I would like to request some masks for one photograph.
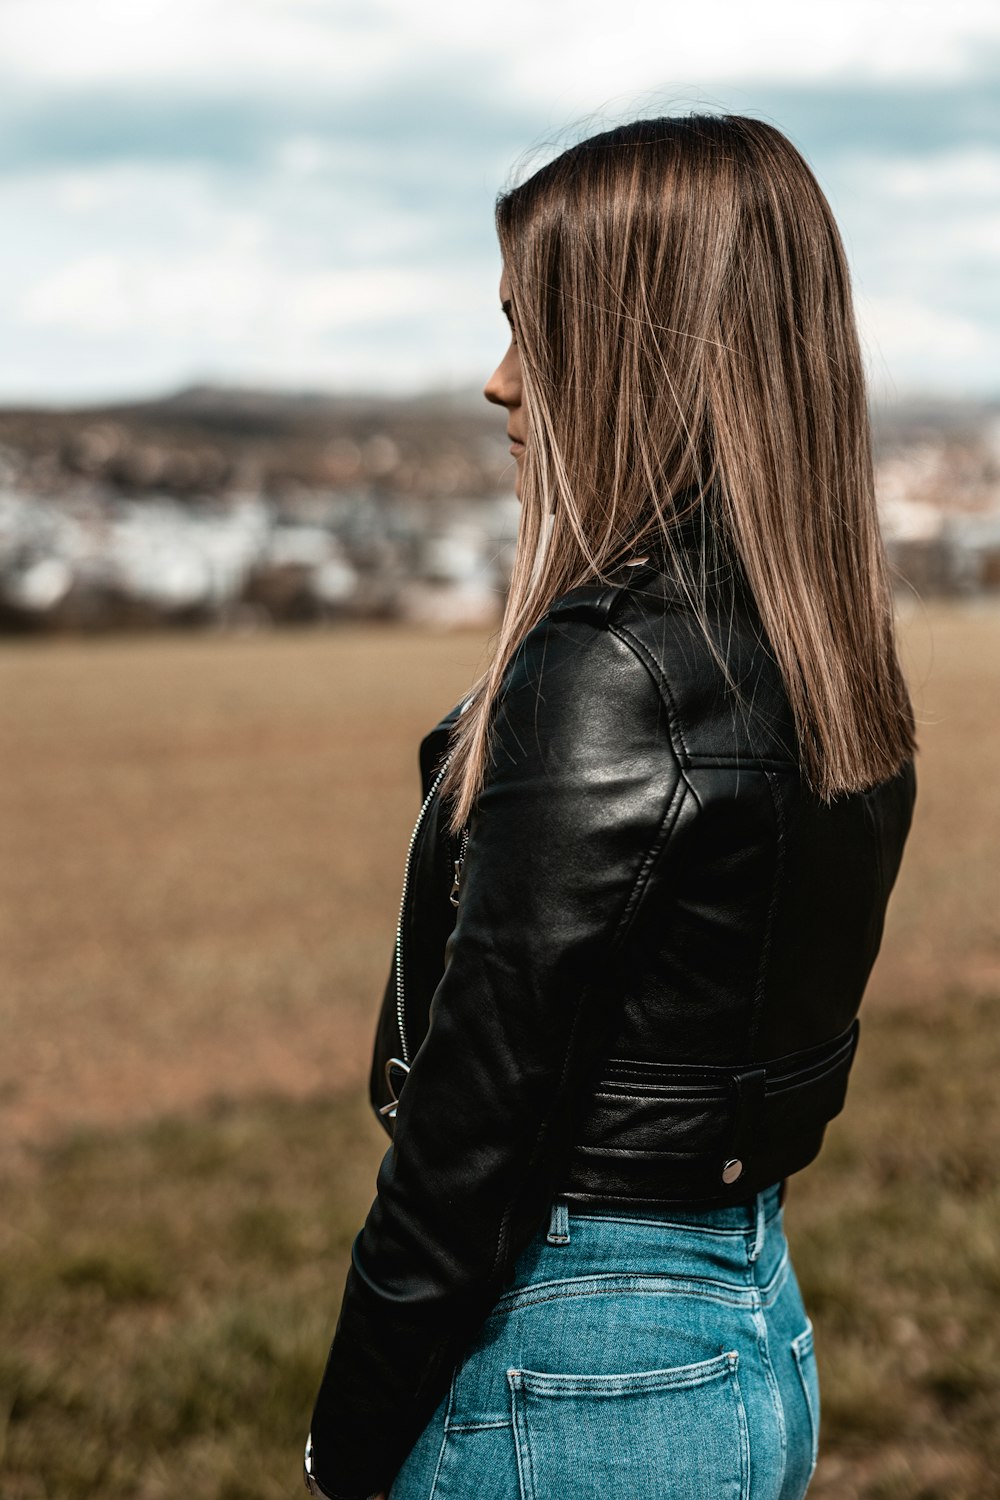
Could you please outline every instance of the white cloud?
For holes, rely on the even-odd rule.
[[[267,279],[258,266],[234,249],[227,255],[192,257],[184,261],[164,256],[143,259],[102,251],[67,264],[27,289],[20,306],[21,317],[28,326],[48,326],[74,333],[136,333],[190,346],[193,334],[217,342],[240,343],[266,306]],[[226,275],[218,275],[224,262]]]
[[[989,135],[989,80],[938,95],[934,89],[1000,59],[1000,6],[967,0],[947,8],[927,2],[716,0],[707,8],[649,0],[508,0],[501,12],[442,0],[106,0],[0,0],[0,65],[15,87],[0,102],[0,190],[3,200],[0,399],[72,398],[211,377],[407,387],[438,379],[481,379],[499,353],[491,199],[518,150],[594,110],[593,125],[636,112],[725,107],[771,117],[805,149],[831,199],[855,273],[859,311],[879,381],[1000,386],[1000,140]]]
[[[0,51],[5,67],[24,78],[48,83],[194,81],[207,78],[226,88],[237,82],[294,79],[327,82],[331,88],[355,85],[355,80],[404,62],[408,40],[402,28],[384,24],[376,4],[365,6],[366,20],[359,25],[351,17],[356,8],[339,4],[311,5],[291,0],[103,0],[97,5],[78,4],[76,0],[4,0],[0,13]]]
[[[254,380],[299,388],[311,383],[413,390],[430,381],[484,380],[500,352],[501,322],[495,296],[498,266],[488,253],[470,257],[459,251],[421,258],[406,251],[418,232],[408,215],[383,202],[357,214],[358,200],[342,188],[309,186],[312,217],[306,232],[285,178],[254,180],[253,208],[216,188],[199,169],[116,167],[56,174],[50,183],[23,179],[9,193],[20,235],[0,240],[0,270],[7,292],[0,306],[0,338],[8,354],[0,370],[0,400],[94,400],[140,390],[168,389],[195,378]],[[53,200],[61,204],[59,233],[53,235]]]
[[[410,319],[417,308],[428,319],[446,312],[465,297],[486,301],[489,283],[478,271],[401,266],[357,267],[311,271],[264,253],[264,232],[258,223],[236,221],[209,251],[184,254],[151,251],[126,255],[104,249],[66,263],[26,287],[17,309],[25,325],[58,328],[75,333],[141,333],[190,347],[207,342],[249,346],[285,342],[289,337],[318,339],[333,331],[392,324],[400,318]]]
[[[495,309],[496,251],[489,237],[474,254],[449,243],[449,230],[386,198],[359,196],[352,177],[340,183],[325,152],[296,149],[292,172],[254,177],[251,192],[236,193],[201,168],[121,165],[23,180],[10,193],[8,218],[19,232],[0,241],[0,269],[7,291],[0,313],[0,336],[9,355],[0,374],[0,399],[74,399],[126,392],[131,386],[174,386],[197,376],[259,380],[300,387],[311,382],[407,389],[432,381],[481,380],[499,355],[502,335]],[[997,293],[989,293],[1000,235],[993,157],[977,150],[938,162],[881,161],[867,177],[855,170],[847,239],[856,274],[854,291],[874,385],[880,390],[925,385],[965,388],[1000,384]]]
[[[981,320],[940,309],[911,297],[889,294],[874,296],[859,294],[856,298],[857,316],[872,390],[879,396],[904,394],[907,390],[924,388],[970,392],[983,388],[984,382],[997,382],[996,352],[991,335]]]
[[[299,80],[355,89],[373,77],[404,67],[434,66],[449,58],[494,65],[496,79],[511,92],[548,102],[557,110],[593,107],[669,83],[695,91],[707,79],[859,77],[890,79],[916,76],[957,77],[975,66],[982,46],[1000,41],[1000,9],[990,0],[883,0],[875,6],[868,0],[774,0],[751,6],[744,0],[714,0],[710,8],[655,0],[620,0],[610,11],[605,0],[507,0],[501,10],[468,4],[466,0],[318,0],[102,0],[98,7],[72,0],[5,0],[0,11],[0,54],[8,68],[26,78],[63,82],[215,79],[226,88],[239,80]]]
[[[894,262],[893,277],[911,276],[928,285],[937,280],[945,292],[978,263],[992,274],[1000,223],[1000,148],[975,147],[935,152],[931,157],[864,155],[854,152],[841,159],[837,174],[843,190],[832,194],[835,211],[848,222],[851,254],[877,274]]]
[[[932,201],[943,207],[956,200],[976,200],[994,207],[1000,200],[1000,150],[985,145],[937,152],[931,157],[882,156],[874,149],[856,164],[865,171],[869,191],[881,197],[891,198],[900,203],[915,202],[919,205]]]
[[[971,318],[951,315],[910,298],[887,295],[861,298],[858,313],[868,337],[884,349],[891,347],[890,363],[931,354],[945,362],[976,356],[986,351],[989,342],[984,329]]]

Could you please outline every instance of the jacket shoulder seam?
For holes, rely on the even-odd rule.
[[[648,648],[626,625],[618,623],[608,623],[609,632],[628,646],[644,665],[651,676],[668,711],[668,728],[675,753],[682,769],[686,770],[691,762],[691,757],[684,737],[671,688],[662,668]]]
[[[697,804],[699,800],[687,780],[682,768],[675,790],[669,800],[652,841],[647,848],[615,930],[611,946],[616,948],[624,938],[652,871],[663,850],[669,842],[689,792]]]
[[[678,783],[665,808],[654,838],[647,848],[614,934],[613,946],[622,942],[652,871],[671,837],[686,799],[690,797],[696,807],[701,808],[701,800],[687,773],[691,760],[680,726],[673,695],[664,673],[652,654],[627,626],[619,623],[608,623],[608,632],[622,642],[648,674],[660,699],[667,709],[667,725],[671,748],[678,768]]]
[[[772,939],[779,892],[784,875],[786,843],[784,818],[780,800],[775,791],[773,772],[765,770],[765,777],[775,822],[776,854],[773,879],[761,944],[760,960],[751,1005],[749,1036],[750,1055],[754,1057],[769,968]]]
[[[782,771],[799,772],[798,763],[791,759],[750,755],[742,759],[735,756],[715,756],[704,753],[689,755],[688,760],[689,769],[709,770],[716,769],[722,770],[759,771]]]

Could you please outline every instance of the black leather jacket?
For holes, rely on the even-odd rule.
[[[436,793],[457,704],[420,745],[424,801],[408,854],[399,936],[377,1029],[370,1084],[373,1108],[392,1107],[384,1066],[394,1055],[411,1064],[396,1112],[378,1115],[394,1138],[378,1170],[377,1196],[354,1243],[341,1312],[313,1416],[314,1471],[324,1492],[353,1499],[386,1487],[449,1384],[450,1375],[557,1194],[575,1202],[694,1208],[745,1200],[814,1159],[827,1123],[841,1108],[857,1037],[857,1011],[881,941],[885,912],[910,826],[916,787],[913,760],[883,785],[822,804],[801,780],[790,705],[748,588],[722,568],[709,579],[714,636],[739,686],[739,700],[726,685],[659,550],[647,564],[622,569],[620,584],[573,589],[531,630],[510,666],[495,721],[494,761],[468,830],[455,907],[450,899],[459,854]]]

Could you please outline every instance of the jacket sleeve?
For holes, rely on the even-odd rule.
[[[429,1027],[403,1087],[393,1137],[377,1175],[377,1195],[353,1245],[342,1305],[312,1418],[313,1471],[325,1493],[350,1500],[386,1488],[444,1394],[456,1364],[512,1275],[515,1259],[544,1221],[572,1135],[573,1106],[599,1066],[617,1016],[615,978],[630,922],[652,868],[663,856],[685,787],[659,688],[639,656],[617,635],[585,618],[557,618],[549,614],[527,635],[511,665],[494,722],[493,758],[470,825],[455,927],[447,943],[445,970],[431,1000]]]

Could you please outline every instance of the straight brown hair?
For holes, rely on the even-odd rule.
[[[490,759],[490,729],[505,674],[525,636],[562,592],[589,581],[609,581],[612,568],[650,542],[662,547],[717,658],[706,619],[704,555],[699,567],[671,535],[681,511],[703,521],[706,550],[731,557],[748,582],[795,715],[803,777],[822,800],[869,787],[897,772],[916,749],[914,715],[896,650],[893,594],[876,509],[867,391],[844,248],[828,202],[802,154],[771,124],[738,115],[693,114],[635,121],[582,140],[496,200],[496,223],[520,355],[526,435],[518,538],[506,604],[487,667],[475,683],[451,735],[451,758],[440,789],[452,802],[449,825],[457,834],[472,813]]]

